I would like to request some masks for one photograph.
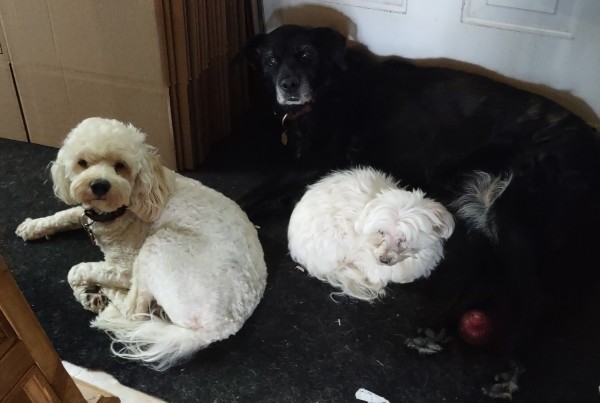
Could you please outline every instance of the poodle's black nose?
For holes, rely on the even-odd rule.
[[[90,183],[90,187],[93,193],[97,196],[102,196],[106,195],[108,191],[109,191],[111,186],[109,181],[102,179],[96,179],[98,180],[94,180]]]

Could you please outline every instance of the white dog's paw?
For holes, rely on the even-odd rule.
[[[151,300],[144,297],[143,293],[139,292],[137,288],[134,283],[132,287],[128,293],[122,310],[125,317],[129,319],[134,318],[138,314],[148,314],[150,311],[150,306]]]
[[[76,265],[72,267],[69,271],[67,276],[67,280],[69,284],[72,288],[83,286],[87,286],[90,284],[85,279],[89,278],[92,272],[92,266],[88,263],[84,262]]]
[[[15,231],[16,235],[20,237],[26,241],[39,239],[43,237],[47,237],[53,234],[53,230],[45,225],[44,224],[44,219],[42,218],[34,219],[28,218],[20,224]]]
[[[102,288],[97,285],[92,286],[85,287],[85,301],[81,301],[84,308],[91,311],[95,313],[99,313],[104,310],[110,301],[106,295],[102,292]]]
[[[95,313],[99,313],[103,311],[108,305],[110,301],[108,297],[102,292],[102,288],[98,285],[94,285],[92,286],[83,286],[74,288],[74,295],[77,301],[79,301],[84,308],[85,309]]]

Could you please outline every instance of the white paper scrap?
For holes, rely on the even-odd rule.
[[[360,388],[356,393],[355,395],[356,399],[364,401],[370,403],[388,403],[390,402],[386,399],[373,393],[363,388]]]

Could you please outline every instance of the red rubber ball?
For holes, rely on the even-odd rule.
[[[467,343],[472,345],[481,346],[486,344],[490,341],[492,334],[492,323],[488,315],[482,311],[476,310],[472,310],[464,313],[459,324],[459,333],[462,339]]]

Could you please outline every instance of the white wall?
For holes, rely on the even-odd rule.
[[[332,26],[367,46],[373,52],[380,55],[399,55],[414,59],[447,58],[476,65],[508,77],[504,80],[552,98],[579,114],[593,125],[600,127],[600,0],[359,0],[303,1],[299,0],[263,0],[268,31],[283,23],[297,23],[315,26]],[[528,2],[535,11],[496,6],[516,5],[520,8]],[[477,21],[473,23],[462,22],[466,19],[496,20],[501,22]],[[395,11],[384,11],[377,8],[391,8]]]

